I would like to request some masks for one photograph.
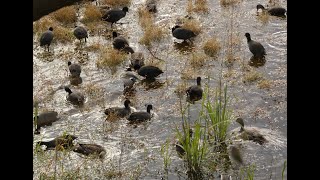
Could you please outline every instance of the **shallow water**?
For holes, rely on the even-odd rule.
[[[160,148],[168,138],[172,145],[176,139],[175,126],[180,126],[181,122],[179,107],[179,99],[175,93],[176,86],[184,82],[189,86],[195,84],[195,78],[200,75],[203,80],[203,88],[210,76],[209,87],[217,87],[220,69],[223,73],[232,75],[223,77],[222,81],[228,83],[229,95],[234,98],[232,105],[235,117],[242,117],[248,127],[254,127],[262,132],[270,142],[263,146],[250,142],[244,142],[242,150],[245,164],[255,164],[257,168],[255,174],[255,179],[281,179],[281,172],[283,164],[287,157],[287,29],[287,20],[271,17],[266,25],[256,17],[256,1],[251,0],[243,1],[233,9],[221,7],[219,1],[209,1],[209,14],[192,14],[194,18],[201,22],[202,32],[193,40],[194,52],[201,52],[203,43],[211,36],[216,36],[222,45],[222,50],[217,60],[211,60],[202,68],[196,69],[189,80],[183,79],[181,73],[186,70],[191,52],[187,50],[178,48],[175,42],[182,42],[171,37],[171,28],[175,23],[177,18],[186,16],[186,1],[173,1],[161,0],[158,5],[158,12],[155,17],[155,22],[161,26],[167,31],[164,39],[159,43],[154,44],[152,50],[155,55],[164,60],[158,65],[164,72],[157,80],[153,86],[149,86],[141,82],[136,86],[135,96],[130,99],[136,111],[146,111],[146,104],[152,104],[154,116],[151,121],[137,126],[129,125],[125,119],[114,122],[105,122],[104,108],[123,105],[124,97],[122,93],[123,86],[121,77],[129,62],[119,65],[118,70],[113,74],[108,70],[102,70],[95,67],[98,56],[96,52],[76,49],[75,41],[71,44],[65,44],[53,43],[50,49],[52,53],[43,58],[44,54],[44,49],[36,46],[38,37],[34,36],[33,83],[34,99],[40,99],[39,111],[49,109],[57,111],[61,117],[60,121],[55,122],[52,126],[41,129],[41,135],[34,135],[34,141],[51,139],[65,132],[76,135],[80,138],[76,141],[94,143],[104,146],[107,152],[104,162],[96,160],[86,160],[72,152],[66,156],[61,155],[64,169],[73,169],[86,167],[80,174],[89,175],[88,179],[101,178],[105,177],[102,171],[94,171],[87,167],[101,167],[107,169],[119,165],[119,158],[121,153],[121,169],[124,173],[123,179],[137,176],[141,179],[160,179],[164,176],[163,167],[163,160],[160,154]],[[129,8],[129,12],[126,17],[119,21],[125,24],[113,26],[123,35],[128,38],[131,47],[136,51],[143,51],[146,61],[153,59],[147,48],[138,42],[143,33],[139,24],[137,10],[145,1],[134,1]],[[85,93],[86,99],[84,108],[78,108],[66,102],[66,92],[58,87],[62,85],[69,85],[67,60],[82,64],[82,84],[71,88]],[[263,43],[267,53],[265,65],[256,68],[248,66],[251,56],[244,35],[248,31],[253,39]],[[39,155],[34,155],[34,179],[38,179],[39,174],[53,172],[54,162],[47,159],[54,159],[54,152],[46,152],[47,160],[42,160]],[[227,40],[230,35],[231,12],[233,16],[233,35],[240,41],[234,48],[235,56],[239,58],[228,68],[224,62]],[[176,153],[171,145],[172,159],[168,179],[186,178],[183,162]],[[259,72],[263,78],[272,82],[271,89],[259,89],[257,81],[243,83],[246,69]],[[86,46],[92,45],[98,42],[103,45],[110,46],[111,40],[102,36],[93,36],[89,35]],[[201,106],[199,102],[190,107],[190,119],[196,119]],[[238,123],[231,123],[230,131],[238,128]],[[286,7],[286,1],[280,1],[281,6]],[[96,170],[102,168],[91,168]]]

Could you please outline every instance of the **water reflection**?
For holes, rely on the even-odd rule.
[[[162,87],[165,83],[166,82],[161,82],[157,79],[144,79],[142,80],[141,80],[139,84],[142,84],[144,86],[145,90],[153,89],[157,89]]]
[[[75,77],[69,76],[70,84],[76,86],[77,86],[82,83],[82,79],[79,75],[79,77]]]
[[[250,59],[249,63],[247,63],[251,66],[255,67],[259,67],[263,66],[266,62],[266,61],[265,57],[258,57],[252,56]]]
[[[176,42],[174,42],[174,48],[179,51],[182,52],[191,52],[195,47],[192,41],[184,41],[180,43]]]

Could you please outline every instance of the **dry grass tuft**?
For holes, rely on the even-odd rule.
[[[190,58],[190,65],[194,68],[199,68],[205,65],[205,64],[208,59],[206,55],[202,53],[192,53],[192,56]]]
[[[231,6],[229,5],[234,5],[241,2],[241,0],[220,0],[220,4],[224,7]]]
[[[209,11],[208,4],[207,0],[195,0],[195,7],[193,9],[194,12],[201,13],[208,13]]]
[[[189,66],[186,66],[185,68],[181,70],[181,76],[180,74],[181,79],[186,80],[196,79],[198,75],[198,74],[193,67]]]
[[[246,83],[251,83],[262,79],[262,75],[256,71],[252,71],[247,73],[246,73],[243,78],[243,82]]]
[[[75,38],[73,34],[73,31],[67,28],[60,26],[56,26],[58,27],[52,27],[55,29],[53,30],[54,36],[54,40],[56,40],[62,43],[72,42]]]
[[[85,7],[83,22],[85,23],[92,22],[100,21],[102,16],[102,14],[98,8],[96,8],[98,7],[90,4],[87,4]]]
[[[37,21],[33,23],[33,32],[36,33],[41,33],[46,31],[51,27],[57,26],[57,23],[55,19],[54,19],[50,16],[45,16],[41,18]]]
[[[113,47],[108,47],[102,50],[100,57],[97,62],[97,67],[100,68],[106,69],[108,68],[114,71],[117,65],[121,64],[126,59],[127,55],[126,53],[122,52],[112,48]]]
[[[188,0],[187,6],[187,10],[188,14],[192,14],[194,6],[193,5],[193,0]]]
[[[262,79],[264,80],[259,81],[258,86],[258,88],[263,89],[270,89],[272,85],[272,81],[266,79]]]
[[[131,4],[131,0],[102,0],[103,1],[100,3],[105,4],[115,7],[124,6],[129,6]]]
[[[208,41],[204,44],[203,49],[206,55],[210,56],[211,57],[216,57],[218,53],[221,49],[220,43],[216,38],[212,38],[208,40],[206,40]]]
[[[154,42],[159,42],[164,36],[164,31],[158,26],[154,25],[152,26],[147,26],[144,31],[144,35],[142,37],[139,42],[144,45],[149,46],[151,46],[151,43]]]
[[[192,14],[192,12],[201,13],[208,13],[209,11],[208,4],[207,0],[188,0],[186,11],[189,13],[187,14]]]
[[[140,7],[138,10],[139,20],[140,26],[144,29],[149,26],[153,25],[154,19],[152,14],[145,8]]]
[[[182,27],[188,29],[192,31],[196,34],[199,34],[201,32],[201,28],[200,24],[197,20],[193,19],[188,19],[183,23]]]
[[[52,16],[58,21],[65,24],[71,23],[75,23],[77,19],[76,9],[75,6],[66,6],[68,7],[64,7],[52,13]]]

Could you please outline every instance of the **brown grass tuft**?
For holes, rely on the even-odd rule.
[[[118,7],[121,6],[129,6],[131,4],[131,0],[102,0],[102,4],[107,4],[111,6],[117,7],[118,5]]]
[[[62,43],[72,42],[75,38],[73,34],[73,31],[67,28],[60,26],[56,26],[58,27],[52,27],[55,29],[53,30],[54,36],[54,40],[56,40]]]
[[[77,18],[77,16],[75,6],[66,6],[68,7],[64,7],[52,13],[52,16],[58,21],[65,24],[72,23],[76,22]]]
[[[141,38],[139,42],[144,45],[149,46],[151,46],[151,43],[154,42],[159,42],[164,36],[164,32],[161,28],[161,27],[154,25],[152,26],[148,26],[145,28],[143,37]]]
[[[37,21],[33,23],[33,32],[36,33],[42,33],[46,31],[51,27],[57,26],[57,24],[56,20],[49,16],[45,16],[41,18]]]
[[[196,20],[194,19],[188,19],[183,23],[182,27],[188,29],[192,31],[196,34],[199,34],[201,31],[200,23]]]
[[[101,20],[102,14],[98,8],[96,8],[98,7],[90,4],[87,4],[85,7],[83,22],[85,23],[99,21]]]
[[[194,6],[193,5],[193,0],[188,0],[187,6],[187,10],[188,14],[192,14]]]
[[[259,81],[258,86],[258,88],[263,89],[270,89],[272,85],[272,81],[266,79],[262,79],[264,80]]]
[[[262,75],[256,71],[252,71],[247,73],[246,73],[243,78],[243,82],[246,83],[251,83],[262,79]]]
[[[152,25],[154,21],[153,15],[145,8],[140,7],[138,10],[139,20],[140,25],[144,30],[147,27]]]
[[[212,38],[208,40],[206,40],[208,41],[204,44],[203,49],[206,55],[210,56],[211,57],[216,57],[221,48],[220,43],[216,38]]]
[[[236,5],[234,4],[240,3],[241,0],[220,0],[220,4],[224,7],[226,7],[232,5]]]
[[[190,65],[194,68],[199,68],[205,65],[206,61],[208,60],[207,56],[204,55],[206,54],[200,53],[192,53],[192,56],[190,58]]]
[[[102,49],[100,56],[100,57],[97,62],[97,67],[100,68],[106,69],[108,68],[112,70],[115,70],[116,66],[120,64],[126,59],[127,55],[126,53],[122,52],[112,48],[113,47],[108,47],[104,49]]]
[[[208,13],[209,11],[208,4],[207,0],[195,0],[195,7],[193,9],[194,12],[201,13]]]

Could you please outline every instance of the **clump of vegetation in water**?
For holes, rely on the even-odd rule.
[[[211,57],[216,57],[218,53],[221,49],[220,43],[216,38],[212,38],[208,40],[207,40],[203,46],[203,51],[204,49],[205,54]]]
[[[187,10],[188,14],[192,14],[192,12],[201,13],[208,13],[209,11],[208,4],[207,0],[188,0],[187,6]]]
[[[117,66],[126,60],[127,56],[127,55],[125,52],[119,51],[111,47],[107,47],[103,49],[102,48],[100,55],[100,56],[97,62],[96,63],[98,68],[108,69],[108,68],[112,70],[113,72],[116,70],[116,66]]]

